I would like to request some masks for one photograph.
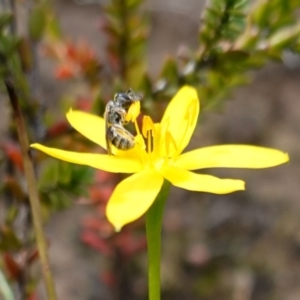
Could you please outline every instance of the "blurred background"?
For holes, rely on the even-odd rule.
[[[246,191],[221,196],[204,193],[193,193],[173,187],[165,211],[162,244],[162,281],[163,299],[247,300],[300,299],[300,194],[299,190],[300,168],[300,141],[299,137],[300,119],[300,59],[290,51],[282,51],[282,61],[267,63],[256,70],[251,70],[244,85],[236,87],[224,96],[221,105],[213,106],[205,105],[189,149],[218,144],[252,144],[276,148],[289,153],[290,163],[279,167],[261,170],[245,170],[233,169],[206,171],[222,177],[240,178],[246,181]],[[53,213],[46,212],[47,219],[46,230],[49,246],[51,264],[59,298],[65,300],[94,299],[147,299],[147,261],[142,219],[126,228],[122,237],[112,237],[111,227],[103,222],[103,201],[95,198],[107,198],[118,178],[97,172],[88,188],[88,193],[72,198],[68,205],[60,207]],[[187,0],[147,0],[141,8],[146,13],[149,27],[146,49],[146,68],[151,78],[159,78],[162,65],[171,56],[181,56],[187,46],[190,51],[196,51],[199,45],[198,34],[205,1]],[[50,56],[49,44],[38,49],[38,94],[43,98],[46,122],[49,126],[58,121],[65,121],[64,116],[70,105],[90,109],[87,98],[92,97],[91,87],[80,79],[67,77],[65,68],[58,69],[58,60]],[[111,76],[105,66],[106,60],[107,37],[101,31],[105,12],[104,7],[109,4],[109,0],[54,0],[53,5],[56,20],[60,25],[64,39],[78,45],[88,45],[103,66],[102,73]],[[10,116],[8,101],[1,100],[0,139],[7,142]],[[45,299],[42,282],[38,282],[39,272],[36,263],[30,268],[31,278],[37,288],[34,299]],[[21,6],[18,30],[22,31],[22,18],[26,18],[26,7]],[[72,145],[70,134],[64,140],[63,145]],[[2,210],[0,221],[3,225],[5,215]],[[54,177],[48,176],[45,180],[49,182]],[[50,165],[54,159],[47,159]],[[104,86],[102,90],[109,94]],[[6,99],[3,93],[0,98]]]

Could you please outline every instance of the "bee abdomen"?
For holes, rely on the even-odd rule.
[[[128,150],[133,148],[135,144],[134,138],[131,134],[131,133],[126,130],[127,129],[122,128],[122,134],[119,133],[117,129],[113,126],[110,126],[107,130],[107,134],[110,141],[116,148],[123,150]]]
[[[124,150],[128,150],[133,148],[135,144],[134,140],[124,139],[126,138],[120,138],[117,142],[117,144],[115,146],[119,149]]]

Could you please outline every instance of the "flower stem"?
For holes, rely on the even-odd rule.
[[[165,203],[167,199],[169,193],[170,187],[170,183],[165,180],[163,185],[156,199],[148,211],[146,215],[146,232],[147,236],[148,258],[148,280],[149,300],[160,300],[160,272],[161,250],[161,234],[162,220]]]
[[[10,99],[18,135],[23,161],[24,167],[24,171],[27,183],[28,190],[33,219],[33,223],[35,231],[38,250],[44,278],[46,289],[47,295],[49,300],[55,300],[57,299],[53,280],[52,275],[50,270],[46,239],[44,235],[42,221],[41,216],[42,216],[40,203],[38,195],[37,186],[32,160],[29,151],[29,142],[27,133],[25,125],[19,105],[19,103],[15,88],[11,79],[7,78],[5,81],[5,85]]]

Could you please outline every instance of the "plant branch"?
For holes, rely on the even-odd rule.
[[[29,141],[25,125],[19,105],[18,97],[15,90],[14,84],[10,78],[6,78],[4,82],[8,93],[16,125],[23,160],[25,176],[27,181],[29,197],[33,219],[33,223],[35,231],[40,260],[46,288],[47,295],[49,300],[57,300],[52,274],[50,270],[46,239],[44,235],[41,214],[41,208],[38,195],[37,186],[32,159],[29,150]]]
[[[126,0],[119,0],[120,14],[120,19],[122,31],[122,33],[120,37],[119,45],[119,49],[120,69],[120,76],[125,80],[126,80],[127,72],[127,60],[126,55],[128,51],[128,38],[129,40],[128,33],[128,17],[127,13]]]

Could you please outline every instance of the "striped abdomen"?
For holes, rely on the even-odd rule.
[[[128,150],[133,148],[135,144],[134,138],[132,134],[120,125],[112,125],[107,128],[107,137],[111,143],[113,145],[117,148],[123,150]]]

